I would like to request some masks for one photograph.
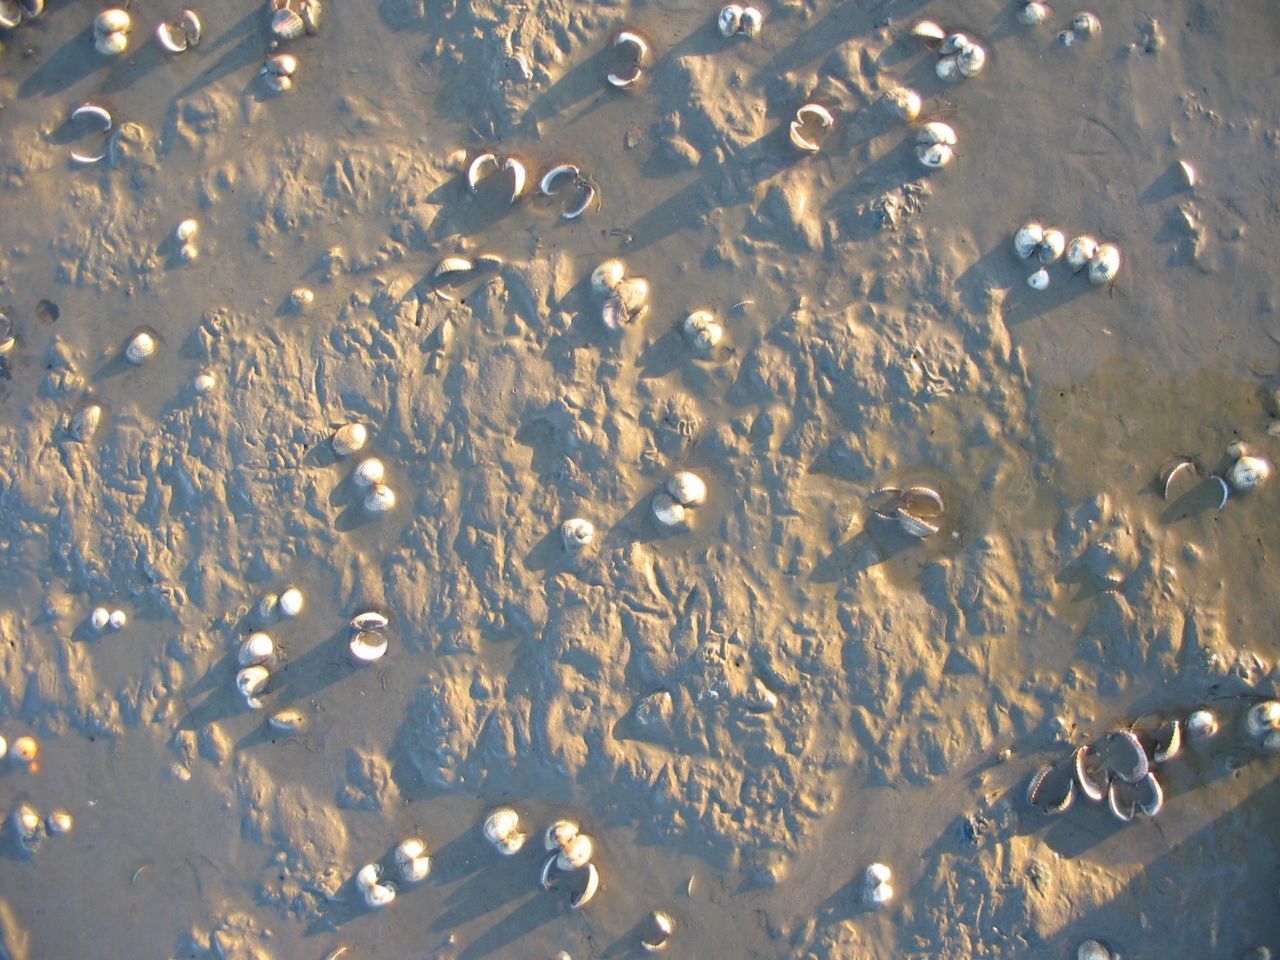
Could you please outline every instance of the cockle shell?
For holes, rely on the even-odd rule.
[[[1237,491],[1245,492],[1253,490],[1262,485],[1269,477],[1272,467],[1268,460],[1260,457],[1247,454],[1239,457],[1227,472],[1227,479]]]
[[[365,903],[370,909],[380,909],[393,902],[396,896],[396,889],[393,884],[378,882],[367,888],[364,892]]]
[[[566,871],[579,869],[587,865],[591,860],[594,850],[593,843],[590,837],[581,833],[577,833],[565,843],[561,849],[556,862],[559,868]]]
[[[270,727],[282,732],[293,733],[302,730],[307,724],[306,714],[296,708],[288,708],[274,713],[268,720]]]
[[[1099,784],[1094,778],[1093,774],[1096,766],[1096,756],[1088,745],[1080,745],[1073,754],[1073,765],[1076,782],[1084,796],[1091,801],[1100,802],[1105,796],[1106,783]]]
[[[406,839],[397,846],[395,853],[395,858],[398,870],[403,880],[408,883],[419,883],[429,875],[431,863],[430,858],[427,854],[425,842],[416,837]]]
[[[1095,285],[1101,285],[1112,282],[1118,274],[1121,264],[1121,256],[1119,248],[1113,244],[1107,243],[1098,247],[1093,258],[1088,263],[1088,274],[1090,282]]]
[[[887,882],[892,879],[892,875],[891,868],[884,864],[876,862],[869,865],[864,876],[866,886],[870,887],[880,883]]]
[[[1066,252],[1066,262],[1075,270],[1083,269],[1096,254],[1098,249],[1098,243],[1093,237],[1086,235],[1081,235],[1073,238],[1068,245]]]
[[[486,818],[483,825],[484,836],[501,853],[508,856],[513,855],[522,847],[526,837],[519,829],[519,815],[513,808],[500,808],[491,812]]]
[[[981,72],[986,64],[986,50],[978,44],[971,44],[957,52],[957,71],[963,78],[972,78]]]
[[[19,845],[28,850],[39,844],[41,837],[42,819],[36,810],[28,804],[22,802],[13,811],[10,817],[11,828]]]
[[[382,874],[381,867],[374,863],[370,863],[361,867],[357,872],[354,879],[355,886],[363,892],[367,890],[379,882]]]
[[[256,632],[241,643],[237,655],[238,661],[243,668],[263,663],[271,658],[274,653],[274,642],[270,636],[262,632]]]
[[[108,623],[111,629],[116,630],[121,630],[127,624],[128,618],[123,610],[117,609],[109,613]]]
[[[1062,231],[1055,228],[1047,228],[1044,232],[1042,239],[1036,250],[1040,263],[1046,266],[1051,265],[1056,262],[1062,257],[1066,247],[1066,238]]]
[[[644,277],[626,277],[617,284],[613,292],[618,298],[629,320],[638,319],[646,311],[650,288],[649,282]]]
[[[626,276],[626,264],[619,258],[610,258],[600,263],[591,274],[590,281],[593,291],[600,295],[606,295],[614,291]]]
[[[353,635],[348,644],[350,653],[355,661],[362,663],[373,662],[380,659],[386,654],[389,644],[388,640],[379,634],[368,631],[359,631]]]
[[[1076,36],[1082,39],[1089,39],[1100,33],[1101,25],[1099,18],[1092,13],[1087,11],[1076,14],[1072,21],[1072,29]]]
[[[1047,289],[1050,284],[1050,276],[1046,270],[1041,268],[1029,275],[1026,282],[1028,286],[1035,290],[1040,291]]]
[[[930,169],[936,169],[948,165],[954,157],[954,151],[952,147],[946,144],[939,143],[935,144],[920,144],[916,145],[917,158],[921,165]]]
[[[815,153],[819,152],[827,134],[834,125],[834,119],[828,108],[816,103],[806,103],[799,108],[789,128],[790,139],[793,145],[804,152]],[[810,133],[810,126],[815,131]]]
[[[973,41],[965,34],[961,32],[956,32],[945,36],[939,48],[939,53],[946,55],[951,54],[957,54],[967,49],[973,45]]]
[[[570,547],[584,547],[590,544],[594,538],[594,527],[589,520],[581,518],[571,518],[563,522],[561,526],[561,535],[564,543]]]
[[[282,616],[293,618],[302,612],[304,604],[304,598],[301,590],[295,586],[289,586],[279,596],[279,609]]]
[[[1021,259],[1028,259],[1035,254],[1044,238],[1044,229],[1039,223],[1029,222],[1018,228],[1013,237],[1013,248],[1016,255]]]
[[[752,38],[756,37],[762,28],[764,16],[762,12],[754,6],[748,6],[743,9],[736,34]]]
[[[960,78],[959,64],[957,56],[955,54],[946,56],[940,58],[935,65],[935,73],[938,78],[946,82],[951,82]]]
[[[584,885],[581,890],[575,890],[570,897],[570,904],[573,909],[579,909],[587,905],[594,896],[599,887],[600,880],[598,871],[594,863],[588,863],[584,872],[586,876]]]
[[[153,337],[146,331],[138,331],[130,341],[125,350],[125,359],[135,366],[144,364],[156,351],[156,343]]]
[[[355,615],[350,622],[351,628],[356,631],[374,631],[383,629],[389,625],[389,619],[381,613],[375,610],[368,610]]]
[[[640,942],[642,949],[646,952],[657,952],[666,948],[675,930],[674,919],[666,912],[661,910],[652,912],[649,922],[650,930],[642,936]]]
[[[118,8],[112,8],[101,11],[95,18],[93,25],[94,36],[100,36],[120,32],[128,32],[131,28],[131,18],[126,10]]]
[[[301,16],[296,12],[286,7],[281,7],[271,13],[270,28],[273,35],[280,40],[291,40],[301,36],[305,31],[305,24]]]
[[[1184,725],[1187,735],[1193,742],[1210,738],[1216,734],[1218,729],[1218,719],[1212,710],[1202,708],[1191,713],[1187,718]]]
[[[34,737],[27,735],[17,737],[13,742],[12,749],[14,757],[23,763],[29,764],[36,760],[39,753],[39,744]]]
[[[915,24],[911,31],[911,35],[931,49],[935,49],[941,45],[947,36],[946,31],[937,23],[926,19]]]
[[[339,457],[345,457],[357,452],[364,447],[368,437],[367,427],[360,423],[349,423],[337,429],[331,439],[331,447],[335,455]]]
[[[95,49],[104,56],[115,56],[124,52],[128,46],[128,33],[123,30],[101,35],[95,38]]]
[[[659,492],[652,498],[652,512],[655,519],[660,525],[671,528],[678,527],[686,523],[686,508],[666,492]]]
[[[96,403],[86,403],[72,416],[69,426],[68,432],[73,439],[83,443],[90,441],[97,431],[101,422],[103,411],[102,407]]]
[[[1019,19],[1024,23],[1030,25],[1037,25],[1046,21],[1049,14],[1049,7],[1038,0],[1033,0],[1025,4],[1019,13]]]
[[[668,494],[677,502],[686,507],[700,506],[706,502],[707,494],[707,488],[705,482],[694,473],[687,471],[679,471],[671,476],[667,482],[666,487]]]
[[[1261,739],[1271,732],[1280,729],[1280,701],[1268,700],[1254,704],[1246,713],[1245,726],[1248,736],[1254,739]]]
[[[367,511],[374,514],[381,514],[392,510],[396,503],[396,497],[394,492],[387,484],[377,483],[370,489],[364,500],[364,506]]]
[[[695,310],[688,315],[681,324],[682,333],[697,350],[704,352],[714,349],[722,339],[723,329],[711,312],[706,310]]]
[[[245,667],[236,676],[236,687],[244,697],[249,707],[253,709],[260,709],[262,704],[258,697],[265,689],[270,677],[269,671],[263,666],[258,664]]]
[[[728,38],[734,36],[738,31],[744,8],[736,4],[729,4],[721,8],[717,18],[717,27],[722,36]]]
[[[90,622],[94,629],[98,631],[105,630],[109,624],[109,611],[103,607],[97,607],[91,612]]]
[[[1175,758],[1181,750],[1182,738],[1182,730],[1180,722],[1176,719],[1171,719],[1162,724],[1154,734],[1150,757],[1152,763],[1159,764],[1167,762]]]
[[[1102,943],[1093,939],[1087,939],[1079,944],[1076,960],[1112,960],[1112,955]]]
[[[474,265],[472,261],[466,258],[458,256],[451,256],[442,259],[433,272],[433,276],[438,278],[448,274],[468,272],[474,269]]]
[[[357,486],[364,488],[375,486],[383,481],[385,476],[385,468],[381,460],[374,458],[368,458],[361,461],[352,472],[352,479]]]
[[[580,831],[578,824],[572,821],[558,820],[549,827],[544,835],[544,846],[547,851],[562,850]]]

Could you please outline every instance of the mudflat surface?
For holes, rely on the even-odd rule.
[[[684,3],[327,3],[320,33],[287,43],[300,62],[293,90],[271,94],[258,74],[270,41],[264,4],[229,0],[204,9],[201,45],[172,58],[150,36],[178,2],[136,7],[129,51],[106,59],[92,49],[93,3],[51,0],[42,18],[0,35],[0,303],[17,341],[0,366],[0,734],[39,740],[38,768],[1,762],[0,956],[273,957],[637,957],[646,916],[660,908],[677,924],[669,955],[695,957],[1070,957],[1090,937],[1130,958],[1245,957],[1280,947],[1277,766],[1241,729],[1249,706],[1277,693],[1276,483],[1217,507],[1212,488],[1192,480],[1161,498],[1157,470],[1174,453],[1221,472],[1233,439],[1274,458],[1272,391],[1279,387],[1276,53],[1280,30],[1271,2],[1096,3],[1101,35],[1063,47],[1055,38],[1077,10],[1060,6],[1033,28],[1007,3],[767,3],[759,36],[724,40],[713,7]],[[1086,800],[1051,818],[1023,801],[1032,773],[1121,726],[1148,730],[1202,706],[1215,711],[1221,729],[1160,768],[1164,809],[1125,825]],[[1115,285],[1097,288],[1059,263],[1048,291],[1031,291],[1009,241],[1027,219],[1118,243],[1125,259]],[[594,837],[602,888],[582,911],[538,884],[544,826],[563,816]],[[434,869],[382,911],[367,910],[352,878],[410,835],[426,840]],[[979,38],[989,55],[979,77],[946,85],[908,31],[924,17]],[[606,330],[588,276],[608,256],[651,283],[648,313],[618,331]],[[877,489],[932,485],[947,501],[940,532],[920,542],[872,513]],[[710,494],[682,532],[655,524],[651,498],[681,468],[703,476]],[[237,645],[258,627],[278,646],[261,710],[235,690]],[[360,668],[347,655],[348,619],[371,607],[390,616],[388,655]],[[108,107],[122,135],[105,163],[82,168],[67,157],[102,140],[67,116],[86,100]],[[485,149],[524,160],[531,189],[513,206],[498,174],[467,190],[466,163]],[[556,162],[576,163],[601,202],[573,221],[567,195],[536,196],[536,179]],[[654,58],[632,89],[608,87],[620,27],[646,35]],[[9,816],[21,804],[73,814],[74,830],[24,849]],[[787,126],[805,101],[826,104],[836,123],[816,156],[792,148]],[[956,160],[928,173],[915,161],[915,129],[936,118],[956,128]],[[504,804],[516,808],[532,839],[505,859],[480,834],[485,814]],[[382,459],[396,507],[370,515],[350,474],[362,455]],[[677,329],[695,307],[716,313],[725,337],[699,354]],[[863,872],[873,860],[891,865],[896,896],[882,911],[863,903]],[[919,91],[925,108],[914,126],[892,117],[882,97],[899,84]],[[293,583],[306,595],[299,617],[261,617],[260,599]],[[336,458],[329,438],[347,422],[369,428],[362,454]],[[462,279],[434,276],[444,256],[502,258]],[[596,525],[586,550],[566,550],[558,526],[575,515]],[[103,407],[99,430],[82,443],[68,426],[86,403]],[[128,614],[124,630],[95,633],[88,619],[98,605]],[[122,358],[140,328],[160,345],[141,367]],[[195,218],[198,259],[181,259],[173,229]],[[267,719],[292,708],[306,723],[285,733]]]

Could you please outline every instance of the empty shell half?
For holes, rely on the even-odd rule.
[[[125,350],[125,359],[134,366],[143,364],[156,352],[156,341],[149,332],[139,330],[129,342]]]
[[[408,883],[418,883],[425,879],[430,873],[431,861],[427,854],[425,842],[416,837],[404,840],[397,847],[395,853],[395,859],[399,873],[403,880]]]
[[[352,636],[349,642],[349,651],[353,659],[358,663],[369,663],[379,660],[386,654],[389,643],[386,637],[380,634],[368,631],[359,631]]]
[[[707,494],[707,488],[705,482],[694,473],[687,471],[679,471],[671,476],[667,482],[666,488],[669,495],[677,502],[686,507],[700,506],[706,502]]]
[[[615,70],[610,71],[606,78],[609,84],[617,88],[626,88],[638,81],[649,58],[650,49],[646,40],[636,32],[629,30],[624,30],[619,33],[613,49],[623,57],[623,63]]]
[[[383,629],[389,625],[389,619],[381,613],[375,610],[368,610],[355,615],[350,622],[351,628],[356,631],[373,631]]]
[[[658,910],[651,914],[648,923],[649,928],[641,937],[640,943],[645,952],[655,952],[663,950],[667,947],[675,930],[675,925],[671,915],[664,911]]]
[[[264,663],[274,655],[274,643],[270,636],[262,632],[256,632],[242,642],[239,648],[237,656],[238,661],[243,668]]]
[[[828,109],[818,103],[806,103],[797,110],[795,118],[790,124],[789,131],[791,143],[800,150],[810,153],[818,153],[834,123],[834,118]]]
[[[236,686],[246,701],[247,705],[253,709],[258,709],[263,706],[259,697],[265,690],[270,677],[269,671],[263,666],[255,663],[240,670],[236,677]]]
[[[581,518],[571,518],[563,522],[561,526],[561,533],[562,539],[566,546],[573,548],[580,548],[588,545],[594,540],[594,527],[589,520]]]

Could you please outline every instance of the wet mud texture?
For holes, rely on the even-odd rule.
[[[149,34],[178,4],[137,7],[129,52],[109,61],[91,50],[92,3],[51,0],[43,19],[1,35],[0,302],[18,340],[0,370],[0,732],[40,738],[39,770],[3,769],[0,808],[69,809],[76,829],[24,852],[7,829],[0,869],[0,942],[10,956],[297,957],[618,957],[638,955],[640,923],[656,907],[676,919],[675,956],[791,957],[1065,957],[1091,936],[1132,958],[1250,955],[1279,945],[1276,766],[1241,737],[1242,711],[1276,689],[1275,486],[1230,501],[1221,512],[1194,490],[1165,502],[1153,486],[1161,462],[1178,452],[1214,467],[1236,437],[1280,456],[1266,429],[1278,374],[1275,22],[1271,3],[1096,3],[1102,35],[1064,48],[1053,37],[1076,10],[1059,5],[1041,28],[1023,27],[1013,3],[770,3],[758,38],[723,41],[711,6],[661,3],[329,3],[321,35],[293,41],[295,89],[271,96],[257,77],[268,42],[263,4],[233,1],[202,9],[206,34],[196,51],[166,57]],[[1122,828],[1087,803],[1048,819],[1021,802],[1038,765],[1134,719],[1182,715],[1204,704],[1220,714],[1219,737],[1167,766],[1165,810]],[[570,815],[596,838],[602,889],[584,911],[538,886],[540,838],[503,860],[479,834],[485,811],[511,803],[532,831]],[[1047,292],[1029,290],[1009,238],[1029,218],[1118,242],[1126,258],[1116,285],[1103,290],[1057,266]],[[600,206],[569,222],[563,195],[508,204],[499,176],[468,193],[459,160],[488,147],[541,171],[571,161],[599,187]],[[235,653],[262,595],[294,583],[306,592],[302,615],[265,626],[283,652],[260,712],[235,692]],[[351,878],[411,834],[428,841],[433,874],[378,913],[366,911]],[[981,37],[990,54],[981,77],[945,87],[906,32],[921,15]],[[889,117],[880,97],[903,83],[959,135],[955,162],[926,175],[914,160],[914,129]],[[374,518],[327,438],[344,422],[366,423],[398,505]],[[868,511],[881,485],[933,484],[948,500],[941,532],[920,543]],[[603,328],[589,272],[608,255],[653,284],[649,313],[617,334]],[[711,491],[686,532],[663,532],[648,503],[674,469],[698,471]],[[85,99],[107,105],[125,131],[109,163],[77,168],[67,154],[100,142],[66,120]],[[611,38],[626,24],[650,38],[655,60],[633,90],[607,88]],[[370,605],[390,614],[388,656],[359,669],[346,656],[346,620]],[[816,157],[792,150],[786,125],[808,100],[828,105],[837,123]],[[694,307],[715,311],[727,332],[710,356],[692,352],[676,325]],[[872,860],[892,866],[897,897],[878,913],[861,904],[862,872]],[[432,275],[442,257],[487,253],[504,263],[443,287]],[[596,542],[578,555],[563,549],[558,524],[576,515],[595,523]],[[86,401],[105,409],[98,433],[79,443],[67,424]],[[199,220],[198,259],[183,263],[171,233],[186,216]],[[123,361],[122,348],[144,326],[161,348],[140,368]],[[126,610],[127,628],[98,635],[87,624],[95,605]],[[275,731],[266,717],[290,707],[307,715],[303,730]],[[297,286],[315,291],[309,311],[289,305]]]

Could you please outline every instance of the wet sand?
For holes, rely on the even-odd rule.
[[[76,827],[25,852],[7,822],[0,873],[0,944],[11,956],[300,957],[415,955],[466,958],[634,956],[650,910],[675,918],[674,957],[1069,957],[1090,937],[1127,957],[1254,956],[1278,947],[1276,766],[1240,730],[1246,708],[1277,691],[1276,597],[1266,572],[1278,535],[1274,482],[1217,509],[1194,483],[1162,500],[1155,475],[1173,453],[1220,471],[1235,438],[1280,457],[1268,427],[1280,374],[1276,321],[1276,23],[1269,3],[1095,4],[1102,35],[1064,48],[1054,40],[1075,7],[1028,28],[1012,3],[768,5],[758,38],[724,40],[711,7],[642,3],[433,6],[411,0],[328,6],[320,34],[287,44],[300,62],[294,90],[271,95],[257,75],[269,42],[264,4],[233,1],[205,10],[201,45],[171,58],[149,36],[180,4],[135,9],[130,50],[111,60],[92,50],[93,4],[52,0],[43,18],[0,36],[1,305],[18,343],[0,362],[0,734],[39,738],[39,771],[0,760],[0,811],[68,809]],[[1164,810],[1124,826],[1086,802],[1048,818],[1023,802],[1033,771],[1119,726],[1183,716],[1203,705],[1219,713],[1221,731],[1163,768]],[[1030,218],[1118,243],[1125,259],[1115,286],[1097,289],[1059,264],[1047,291],[1031,291],[1009,239]],[[467,191],[462,160],[486,149],[523,159],[533,180],[554,163],[575,162],[600,190],[600,207],[568,222],[563,196],[507,202],[500,176]],[[538,885],[543,827],[565,815],[595,837],[602,889],[582,911]],[[305,592],[302,614],[264,625],[282,652],[260,711],[234,689],[236,645],[256,626],[259,598],[294,583]],[[380,912],[366,909],[352,878],[414,834],[428,842],[433,873]],[[885,114],[882,93],[909,84],[960,137],[953,164],[927,173],[914,160],[915,128]],[[980,77],[945,85],[908,31],[923,16],[981,38],[990,56]],[[649,313],[617,333],[604,329],[590,271],[613,255],[652,284]],[[917,542],[870,512],[877,488],[936,485],[948,502],[940,533]],[[680,468],[703,475],[710,493],[685,532],[662,531],[649,514],[652,495]],[[136,125],[110,162],[85,170],[67,156],[101,142],[65,120],[86,99]],[[609,89],[610,40],[625,25],[648,37],[655,59],[633,90]],[[347,656],[348,619],[371,606],[390,615],[388,656],[361,668]],[[535,835],[516,857],[502,859],[480,835],[486,812],[509,803]],[[365,512],[350,472],[364,454],[382,458],[398,504],[384,516]],[[828,105],[837,122],[817,156],[793,150],[786,125],[808,100]],[[711,355],[697,355],[676,328],[695,307],[715,311],[726,333]],[[489,253],[505,262],[455,286],[432,276],[442,257]],[[862,873],[873,860],[892,866],[896,898],[879,912],[862,903]],[[558,525],[574,515],[592,520],[596,540],[579,554],[564,549]],[[371,432],[360,456],[335,458],[330,435],[352,421]],[[171,232],[187,216],[199,221],[198,260],[182,263]],[[69,436],[68,420],[89,401],[105,410],[89,443]],[[121,354],[140,327],[158,336],[159,353],[135,368]],[[97,605],[128,613],[124,630],[96,634],[87,619]],[[285,734],[266,720],[286,707],[306,714],[305,729]],[[896,227],[880,223],[885,201],[904,203]],[[295,287],[315,292],[307,312],[289,305]]]

